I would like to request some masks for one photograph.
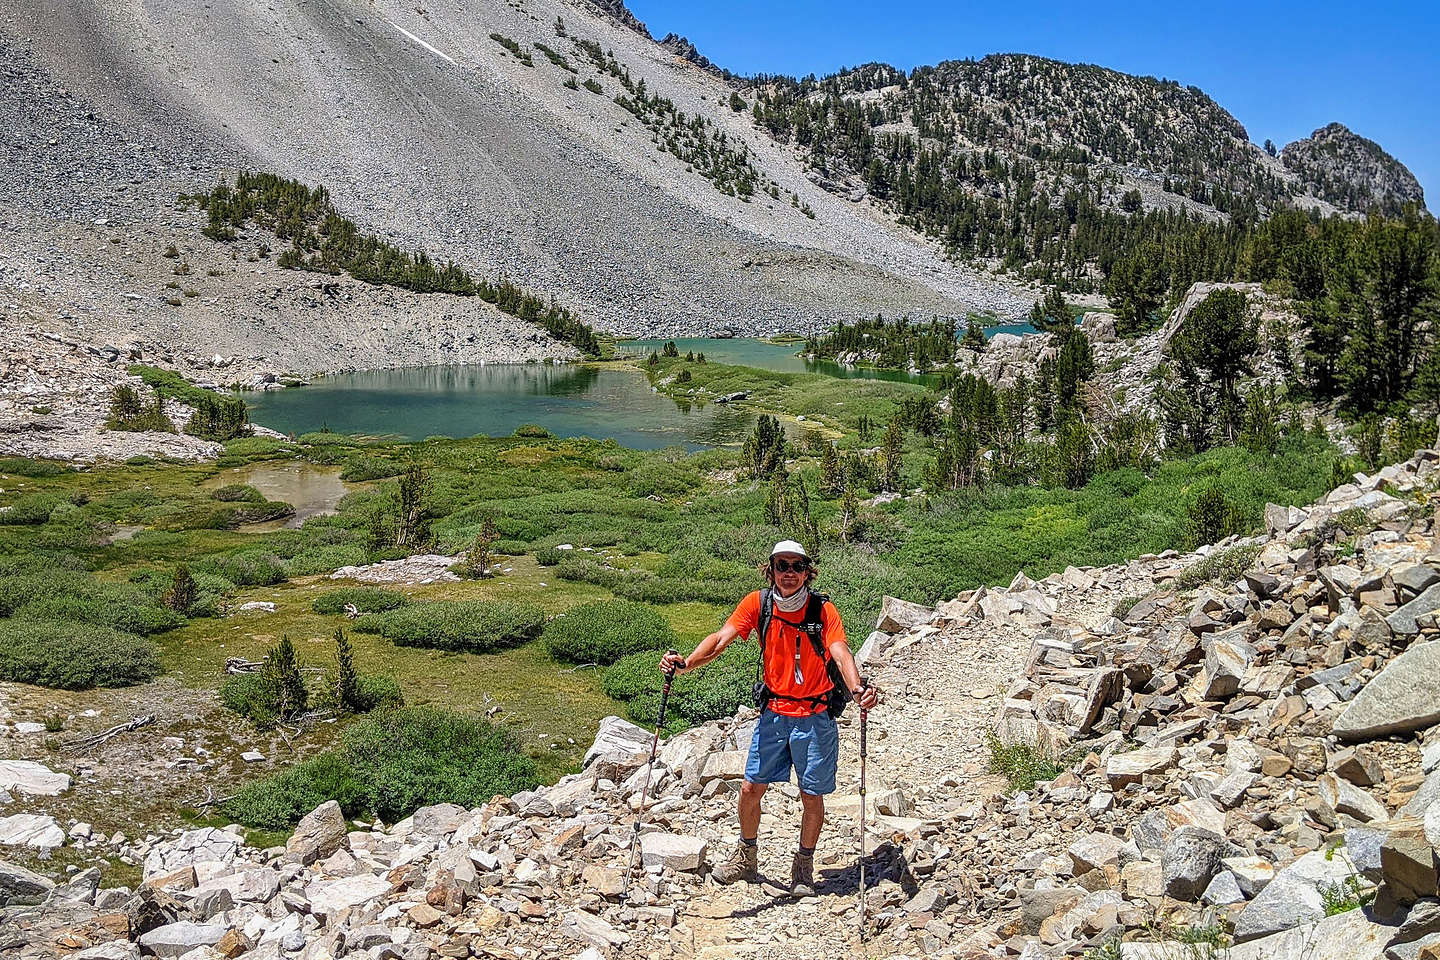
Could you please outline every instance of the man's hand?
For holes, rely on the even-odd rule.
[[[679,673],[686,671],[686,657],[675,651],[670,651],[661,658],[659,665],[661,672],[665,674]]]
[[[879,688],[865,683],[858,691],[854,693],[854,698],[862,710],[869,710],[878,705],[880,698],[880,692]]]

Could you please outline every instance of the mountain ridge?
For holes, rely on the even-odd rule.
[[[1347,181],[1354,163],[1313,172],[1287,147],[1298,172],[1249,143],[1242,124],[1197,88],[1015,53],[911,70],[869,64],[823,80],[734,77],[673,33],[658,42],[623,4],[598,0],[446,0],[420,9],[393,3],[202,3],[197,0],[0,0],[9,163],[0,176],[0,205],[28,229],[14,231],[15,264],[52,262],[53,234],[102,219],[133,223],[142,235],[182,193],[207,189],[237,169],[267,170],[327,186],[344,213],[398,245],[428,249],[492,280],[502,275],[559,300],[598,328],[631,335],[807,332],[862,315],[1024,315],[1046,275],[1014,256],[1015,241],[994,233],[1025,201],[1051,209],[1031,233],[1062,229],[1070,192],[1100,213],[1171,211],[1217,222],[1292,201],[1326,212],[1341,208],[1296,186],[1307,177],[1344,205],[1406,195],[1399,161],[1357,168],[1383,178],[1374,190]],[[852,141],[837,140],[825,158],[777,126],[782,112],[821,107],[830,94],[857,118]],[[930,152],[937,176],[902,209],[894,200],[896,171],[857,162],[877,146]],[[150,340],[191,335],[158,292],[111,308]],[[33,318],[66,327],[78,300],[44,281],[8,295]],[[34,75],[74,100],[63,120],[26,109]],[[1069,271],[1080,294],[1098,288],[1088,247]],[[132,163],[138,143],[153,145],[158,163]],[[91,273],[116,253],[96,244]],[[1100,105],[1076,114],[1067,95]],[[204,315],[203,296],[186,313]]]

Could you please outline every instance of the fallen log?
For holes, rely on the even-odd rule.
[[[72,751],[91,748],[98,746],[123,733],[131,732],[154,723],[155,715],[138,716],[127,722],[116,725],[96,735],[74,741],[67,745],[67,749]]]

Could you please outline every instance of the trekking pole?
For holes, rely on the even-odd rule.
[[[866,770],[868,710],[862,707],[860,714],[860,730],[859,734],[860,752],[860,780],[859,787],[860,809],[860,850],[859,873],[859,916],[860,938],[863,946],[866,942],[866,835]]]
[[[652,773],[658,750],[658,742],[663,725],[672,683],[677,669],[666,660],[665,677],[652,745],[646,767],[646,772],[640,805],[636,813],[632,831],[630,857],[629,865],[626,871],[622,887],[622,899],[628,899],[628,892],[639,851],[639,829],[644,812]],[[679,653],[672,649],[666,652],[668,657]]]

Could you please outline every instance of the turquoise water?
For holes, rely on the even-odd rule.
[[[324,377],[307,386],[245,395],[254,422],[292,435],[325,428],[338,432],[393,436],[410,441],[437,435],[454,437],[510,435],[519,425],[538,424],[560,437],[612,438],[622,445],[641,450],[680,444],[690,449],[741,442],[754,424],[754,414],[737,405],[684,405],[653,391],[644,375],[634,370],[575,365],[528,364],[439,366],[363,372]]]
[[[254,422],[293,435],[321,429],[417,440],[430,436],[507,436],[524,424],[538,424],[560,437],[610,438],[627,447],[650,450],[677,444],[691,449],[742,442],[753,426],[755,416],[743,406],[678,402],[654,391],[640,371],[588,365],[517,364],[420,367],[335,375],[319,379],[305,387],[246,394]],[[675,339],[679,352],[703,352],[708,360],[782,372],[817,372],[840,378],[934,383],[937,378],[894,371],[848,368],[829,362],[811,362],[798,357],[799,343],[777,344],[754,339],[695,339]],[[642,355],[663,348],[663,340],[620,342],[620,353]],[[1022,325],[1008,325],[989,332],[1021,332]]]

